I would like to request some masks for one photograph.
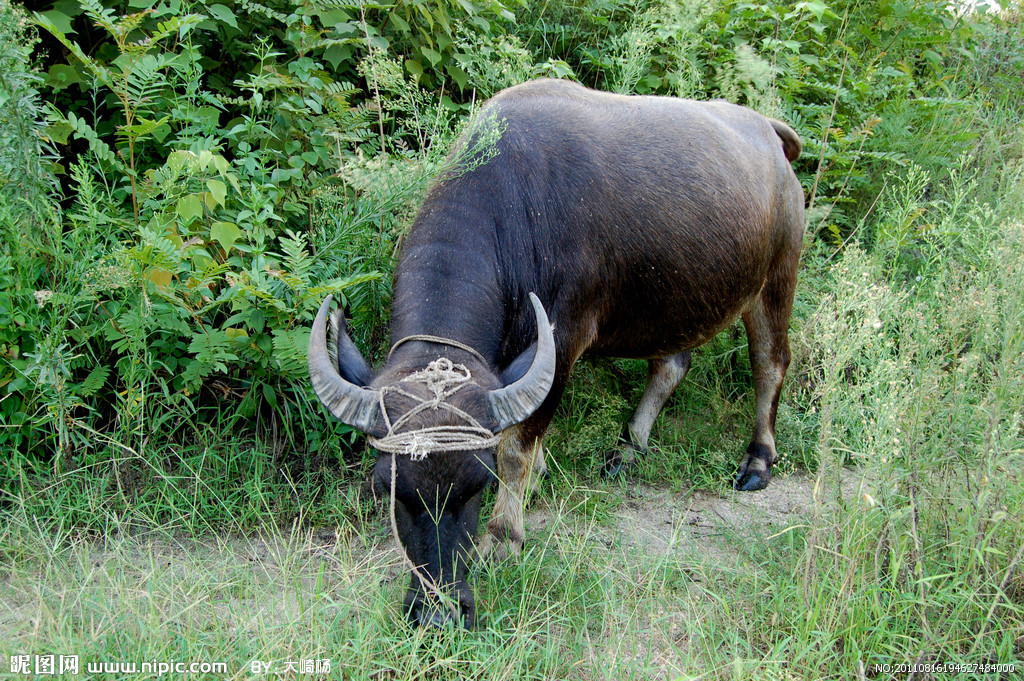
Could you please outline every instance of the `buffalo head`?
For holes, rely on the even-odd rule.
[[[405,599],[407,616],[420,625],[442,625],[454,618],[456,610],[466,626],[472,626],[475,619],[474,596],[466,580],[484,489],[494,479],[496,434],[526,419],[546,399],[555,375],[555,349],[551,326],[538,297],[530,295],[537,322],[537,340],[532,361],[525,357],[509,366],[529,366],[525,373],[514,380],[502,375],[474,350],[449,339],[417,336],[423,346],[396,353],[378,375],[369,366],[347,334],[340,310],[332,320],[337,326],[336,364],[328,348],[327,329],[331,297],[323,303],[314,321],[309,344],[309,371],[314,390],[330,412],[343,422],[367,434],[380,453],[372,475],[375,488],[389,497],[393,489],[393,522],[412,568],[411,583]],[[456,364],[446,357],[454,347],[466,363]]]

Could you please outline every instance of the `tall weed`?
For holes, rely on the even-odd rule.
[[[923,171],[915,171],[895,189],[883,219],[895,227],[879,229],[880,244],[871,254],[854,245],[830,271],[823,299],[803,329],[802,396],[818,420],[819,473],[814,516],[802,538],[802,597],[808,616],[793,625],[804,635],[816,628],[842,633],[841,649],[819,653],[819,662],[834,655],[849,669],[859,660],[881,664],[891,659],[993,662],[1019,659],[1023,621],[1017,573],[1024,533],[1024,488],[1019,472],[1024,454],[1024,354],[1024,290],[1021,286],[1024,229],[1019,222],[999,223],[984,206],[957,200],[957,191],[970,191],[970,180],[955,185],[947,199],[922,199],[939,190]],[[853,499],[844,493],[839,468],[855,463],[861,481]],[[934,221],[924,231],[904,229],[909,216],[923,221],[925,214]]]

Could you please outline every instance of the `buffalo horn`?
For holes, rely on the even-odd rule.
[[[363,432],[375,434],[380,430],[379,423],[380,412],[379,395],[377,391],[358,386],[348,381],[340,375],[331,360],[327,345],[327,324],[332,298],[330,294],[320,308],[314,321],[309,341],[308,356],[309,371],[312,384],[319,398],[332,414],[344,423]],[[339,329],[339,334],[345,334],[343,320]]]
[[[532,292],[528,295],[535,311],[538,331],[537,349],[532,363],[526,374],[516,381],[503,388],[491,391],[489,397],[491,413],[498,425],[496,431],[501,431],[524,420],[534,412],[546,398],[553,384],[556,365],[556,357],[553,333],[546,313],[538,297]]]

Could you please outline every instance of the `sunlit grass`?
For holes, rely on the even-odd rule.
[[[602,362],[581,366],[549,438],[551,474],[532,504],[525,550],[518,560],[473,569],[481,622],[474,631],[412,629],[400,609],[407,578],[393,549],[382,506],[362,494],[362,479],[329,463],[295,472],[276,452],[232,439],[137,451],[122,445],[115,459],[71,461],[55,472],[23,458],[9,460],[0,506],[0,660],[12,655],[77,655],[86,662],[225,662],[229,678],[253,678],[252,664],[330,660],[332,679],[803,679],[906,678],[877,670],[876,665],[911,663],[1014,664],[1024,668],[1024,416],[1024,225],[977,206],[957,208],[955,197],[927,205],[932,232],[916,237],[911,248],[895,237],[868,250],[851,243],[841,255],[818,245],[808,251],[792,337],[795,356],[779,416],[780,471],[798,471],[754,495],[732,493],[728,482],[752,423],[750,389],[742,337],[723,336],[703,351],[654,432],[652,452],[625,479],[603,480],[597,470],[641,388],[642,364]],[[995,671],[945,674],[941,678],[1012,678]]]

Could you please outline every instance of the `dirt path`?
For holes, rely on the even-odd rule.
[[[728,546],[727,537],[764,537],[804,523],[813,508],[816,476],[804,472],[774,479],[766,490],[756,492],[719,494],[697,489],[674,491],[643,484],[630,485],[625,500],[614,507],[610,519],[592,524],[589,528],[591,542],[604,544],[608,548],[619,547],[626,553],[640,551],[648,555],[680,554],[719,560],[734,553]],[[543,532],[552,520],[551,500],[546,500],[526,512],[527,541]],[[852,471],[842,470],[840,480],[843,497],[849,499],[856,493],[860,478]]]
[[[652,556],[673,552],[682,554],[693,553],[715,559],[724,557],[727,536],[765,536],[783,531],[804,521],[813,507],[816,476],[805,472],[773,479],[768,488],[759,492],[719,494],[697,489],[674,491],[640,483],[629,485],[625,501],[614,506],[610,519],[588,525],[589,542],[619,547],[628,553],[630,549],[640,550]],[[527,543],[543,534],[557,514],[553,509],[556,500],[544,499],[528,507],[525,517]],[[353,554],[375,565],[388,565],[397,574],[402,571],[395,543],[390,537],[363,550],[352,545]],[[855,494],[860,478],[853,472],[845,469],[840,473],[843,497],[849,499]],[[315,535],[321,542],[331,543],[331,532],[324,531]]]

